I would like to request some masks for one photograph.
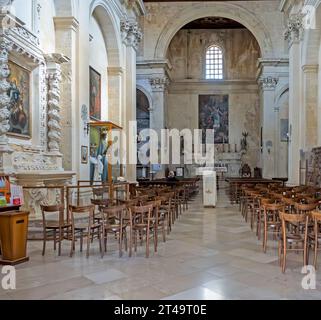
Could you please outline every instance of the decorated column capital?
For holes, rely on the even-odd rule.
[[[272,91],[270,90],[275,90],[276,87],[278,83],[279,79],[277,77],[267,76],[265,77],[263,76],[259,78],[259,82],[258,80],[260,86],[263,91],[267,90]]]
[[[290,15],[288,19],[286,30],[285,29],[284,36],[285,40],[288,40],[290,47],[294,42],[298,42],[303,39],[304,23],[303,19],[305,15],[305,14],[301,12],[298,12],[298,13]]]
[[[166,90],[170,82],[168,78],[165,76],[163,77],[154,77],[149,79],[149,81],[153,91],[162,91]]]
[[[54,53],[45,56],[46,61],[47,65],[47,72],[46,76],[48,88],[48,124],[47,122],[48,130],[48,148],[50,152],[59,153],[60,148],[61,134],[62,129],[61,125],[60,104],[60,84],[62,79],[61,74],[61,64],[69,61],[69,58],[61,54]]]
[[[136,21],[134,20],[133,20],[126,19],[121,21],[120,30],[121,30],[123,43],[127,46],[130,46],[137,50],[138,45],[141,41],[143,36],[142,32]]]

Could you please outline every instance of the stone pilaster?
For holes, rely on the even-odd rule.
[[[276,76],[266,75],[263,74],[259,79],[259,83],[261,92],[262,114],[261,114],[262,138],[263,142],[262,159],[263,177],[268,178],[272,178],[276,177],[277,173],[277,165],[276,161],[277,157],[276,142],[277,137],[276,137],[275,116],[274,104],[275,94],[275,89],[278,83],[278,79]]]
[[[77,69],[77,47],[79,27],[79,23],[74,17],[56,17],[54,20],[56,31],[56,50],[69,58],[69,61],[61,65],[62,78],[61,87],[61,95],[60,99],[61,103],[61,114],[62,118],[61,122],[63,139],[61,145],[60,150],[63,155],[63,166],[65,170],[77,170],[78,166],[79,158],[78,154],[80,147],[77,141],[79,134],[77,130],[78,125],[79,101],[78,86],[77,84],[79,75]]]
[[[109,102],[108,119],[116,124],[121,125],[122,123],[122,115],[121,111],[122,105],[122,91],[123,83],[122,85],[124,70],[120,67],[109,67],[107,71],[108,71],[108,96]]]
[[[300,41],[302,38],[303,27],[301,14],[298,14],[289,19],[288,28],[285,34],[285,38],[289,40],[289,62],[290,60],[289,69],[289,162],[288,171],[289,185],[296,185],[300,183],[300,146],[301,124],[302,106],[301,94],[302,84],[301,56],[301,48]]]
[[[120,27],[123,43],[125,45],[126,59],[126,72],[124,80],[125,82],[125,97],[123,123],[123,127],[127,137],[126,146],[126,179],[130,181],[136,181],[136,164],[132,163],[137,161],[136,157],[137,151],[136,141],[135,139],[137,135],[137,127],[135,132],[131,132],[132,128],[129,126],[130,121],[136,121],[136,52],[138,43],[142,40],[142,34],[136,21],[126,20],[122,20]]]
[[[150,78],[149,81],[152,91],[152,99],[153,103],[152,108],[150,112],[150,126],[158,133],[159,144],[161,140],[161,130],[166,128],[165,120],[166,118],[166,93],[170,82],[167,76],[163,75],[158,75]],[[165,169],[166,168],[162,167],[162,171],[158,172],[156,178],[165,176]]]
[[[305,65],[302,67],[303,75],[303,108],[301,125],[302,129],[301,136],[301,143],[302,149],[308,151],[317,146],[318,144],[318,116],[317,112],[318,100],[318,73],[319,65]]]

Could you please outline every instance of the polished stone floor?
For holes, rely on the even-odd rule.
[[[13,291],[5,291],[0,288],[0,299],[122,299],[126,300],[139,299],[321,299],[321,270],[316,274],[316,290],[303,290],[301,282],[305,274],[301,274],[301,255],[290,253],[288,261],[288,270],[282,275],[278,262],[276,245],[271,239],[266,255],[262,251],[261,244],[239,214],[238,208],[229,204],[224,190],[220,190],[218,207],[214,209],[203,209],[200,195],[191,203],[189,211],[184,213],[176,223],[166,243],[160,242],[159,252],[146,259],[143,248],[139,248],[137,255],[129,259],[126,253],[123,258],[118,258],[116,246],[112,245],[110,251],[101,260],[97,246],[93,246],[90,257],[87,261],[85,254],[77,252],[74,258],[69,258],[69,243],[64,244],[62,257],[57,257],[50,243],[45,257],[41,256],[41,242],[29,242],[30,261],[17,267],[17,289]]]

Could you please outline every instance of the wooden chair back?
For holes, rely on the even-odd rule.
[[[69,206],[69,208],[70,220],[73,225],[75,224],[75,218],[76,214],[79,218],[86,219],[88,222],[88,226],[90,226],[94,225],[95,213],[94,215],[95,210],[95,206],[93,205],[89,205],[87,206]]]
[[[65,219],[64,214],[65,210],[63,205],[48,205],[50,206],[44,205],[42,205],[40,206],[42,214],[43,225],[46,226],[47,222],[47,220],[46,215],[56,213],[58,214],[58,219],[49,219],[58,221],[58,223],[62,225],[63,224]]]

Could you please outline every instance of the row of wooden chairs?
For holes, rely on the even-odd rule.
[[[84,238],[87,244],[86,249],[86,256],[89,257],[90,250],[90,246],[94,239],[98,239],[100,253],[102,257],[107,250],[108,235],[112,235],[117,239],[119,247],[119,256],[123,256],[123,246],[127,252],[129,246],[129,256],[132,256],[132,250],[137,251],[138,239],[142,245],[144,238],[146,245],[146,257],[149,257],[150,238],[153,238],[154,252],[157,252],[159,234],[161,234],[163,242],[166,242],[166,235],[169,234],[175,221],[183,211],[187,210],[189,200],[191,195],[186,193],[186,189],[180,186],[173,188],[137,188],[131,199],[125,200],[104,198],[104,192],[94,194],[95,198],[91,200],[91,205],[79,206],[74,206],[70,205],[65,215],[65,205],[41,206],[43,223],[43,249],[42,254],[45,255],[47,240],[53,240],[55,251],[58,243],[58,255],[61,255],[61,245],[63,240],[67,240],[71,241],[70,257],[74,255],[76,242],[79,240],[80,244],[80,251],[83,251]],[[58,214],[58,218],[52,219],[54,214]]]
[[[278,253],[282,272],[285,272],[286,266],[286,256],[288,251],[303,251],[303,264],[306,265],[309,261],[309,251],[312,249],[314,253],[313,263],[315,268],[317,267],[317,252],[320,251],[321,237],[321,214],[318,209],[320,205],[320,195],[319,190],[307,187],[285,188],[272,186],[248,185],[244,185],[242,189],[240,200],[240,209],[243,216],[247,222],[249,213],[251,229],[253,230],[256,221],[256,235],[260,241],[263,228],[263,239],[262,244],[264,253],[267,251],[268,235],[272,235],[273,239],[278,241]]]

